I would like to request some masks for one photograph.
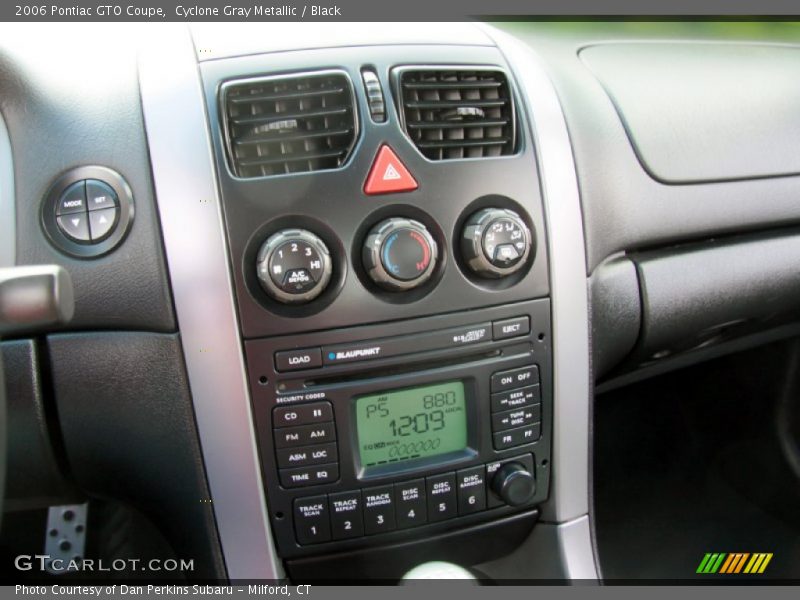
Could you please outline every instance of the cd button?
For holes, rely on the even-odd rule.
[[[299,425],[333,421],[332,405],[328,402],[315,402],[315,403],[276,407],[273,411],[273,419],[274,427],[278,428]]]

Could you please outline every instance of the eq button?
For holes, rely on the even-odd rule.
[[[339,469],[338,464],[327,464],[317,466],[289,469],[283,469],[279,470],[281,483],[285,488],[303,487],[328,483],[338,480],[339,476]]]
[[[273,411],[273,423],[275,428],[288,427],[316,423],[329,422],[333,420],[332,405],[328,402],[317,402],[315,403],[276,407]]]

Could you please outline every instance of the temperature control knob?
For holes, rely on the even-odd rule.
[[[534,497],[536,489],[536,484],[534,476],[519,462],[509,462],[499,468],[492,479],[491,484],[492,490],[510,506],[521,506],[527,504]]]
[[[267,239],[261,247],[257,256],[257,274],[262,287],[272,297],[282,303],[292,304],[308,302],[317,297],[326,287],[330,280],[332,272],[332,261],[327,247],[321,239],[311,232],[301,229],[287,229],[274,234]]]
[[[438,250],[436,242],[423,224],[415,220],[404,218],[391,218],[378,223],[368,234],[363,247],[362,256],[364,266],[371,279],[384,288],[391,290],[409,290],[419,286],[430,278],[433,273],[438,255]]]
[[[530,229],[516,212],[507,209],[490,208],[479,211],[470,217],[465,226],[461,242],[461,248],[468,267],[479,276],[487,278],[500,278],[513,274],[524,267],[533,249],[535,240]]]

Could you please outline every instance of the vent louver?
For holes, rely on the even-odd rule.
[[[338,72],[325,72],[247,80],[226,84],[223,95],[225,126],[231,168],[237,176],[245,178],[332,169],[342,166],[347,159],[357,136],[357,121],[351,82],[346,74]]]
[[[494,70],[441,68],[417,69],[401,69],[399,77],[403,125],[408,136],[426,157],[433,160],[490,157],[512,154],[515,150],[515,123],[514,106],[507,78],[503,72]]]

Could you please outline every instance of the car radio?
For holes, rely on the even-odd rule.
[[[541,299],[485,309],[384,324],[247,341],[245,345],[270,516],[280,554],[288,558],[401,541],[422,534],[432,534],[493,519],[533,507],[547,498],[549,482],[550,434],[552,424],[549,299]]]

